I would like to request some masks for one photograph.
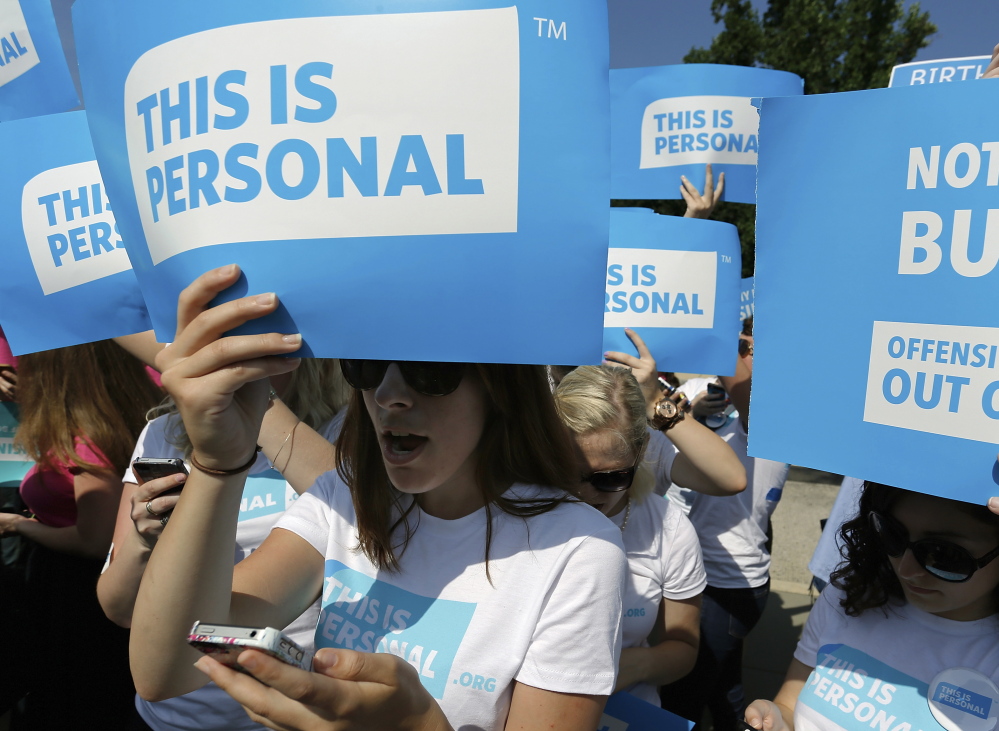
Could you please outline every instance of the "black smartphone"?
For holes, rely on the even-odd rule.
[[[723,387],[713,382],[709,382],[707,386],[707,391],[708,395],[713,397],[716,396],[727,397],[727,393]]]
[[[187,475],[188,471],[182,459],[178,458],[139,458],[132,463],[133,474],[144,483],[158,478],[181,473]]]

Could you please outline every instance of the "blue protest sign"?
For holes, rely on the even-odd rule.
[[[893,67],[889,82],[889,87],[895,87],[957,81],[980,80],[991,59],[991,55],[978,56],[906,63]]]
[[[775,96],[802,95],[803,79],[791,73],[747,67],[704,64],[688,64],[660,67],[617,69],[610,71],[612,158],[611,197],[619,199],[680,199],[681,174],[685,176],[703,192],[705,180],[705,163],[711,163],[716,182],[721,172],[726,174],[723,200],[746,203],[756,203],[756,165],[759,146],[759,117],[751,102],[752,98]]]
[[[34,463],[28,458],[23,449],[13,444],[15,439],[19,423],[19,414],[17,405],[9,402],[0,402],[0,485],[9,485],[18,484]]]
[[[597,731],[690,731],[694,723],[628,693],[622,691],[612,695],[608,700]]]
[[[740,303],[740,319],[744,320],[754,315],[755,305],[755,277],[746,277],[741,280]]]
[[[80,111],[20,120],[0,125],[0,156],[4,161],[4,174],[0,182],[0,219],[8,224],[0,242],[5,265],[0,280],[0,320],[15,355],[90,342],[150,329],[150,322],[111,210],[90,140],[85,113]]]
[[[50,0],[0,0],[0,122],[66,111],[80,105],[59,37]]]
[[[173,337],[177,293],[202,271],[236,261],[246,276],[237,293],[275,291],[284,305],[280,312],[245,329],[303,333],[303,355],[496,362],[598,362],[600,357],[600,289],[606,258],[609,161],[606,4],[601,0],[559,4],[557,12],[547,0],[307,0],[290,4],[268,0],[147,2],[87,1],[74,8],[74,25],[87,110],[99,161],[157,332],[162,338]]]
[[[729,375],[734,371],[739,329],[739,287],[741,267],[740,247],[737,229],[728,223],[653,214],[636,214],[625,208],[612,208],[611,212],[610,243],[607,260],[604,318],[604,350],[635,352],[624,331],[625,327],[634,329],[650,348],[660,370]]]
[[[999,139],[993,122],[999,112],[999,83],[941,84],[763,101],[762,109],[756,273],[761,314],[756,326],[750,454],[978,503],[997,493],[999,426],[999,335],[995,314],[999,305],[999,212],[994,204],[999,177]],[[815,413],[807,429],[796,428],[788,414]],[[856,182],[861,169],[866,179],[879,180],[877,197]]]

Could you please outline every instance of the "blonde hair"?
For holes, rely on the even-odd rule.
[[[299,367],[292,373],[282,399],[292,412],[308,426],[317,431],[334,417],[347,403],[351,390],[342,375],[337,359],[303,358]],[[192,447],[182,420],[178,418],[171,418],[166,433],[167,442],[182,450],[186,458],[190,456]],[[177,415],[177,408],[171,397],[169,397],[160,404],[147,412],[146,419],[150,421],[162,415]]]
[[[636,379],[628,368],[602,365],[598,366],[582,366],[567,374],[554,392],[556,409],[565,426],[575,435],[584,435],[602,431],[613,433],[620,440],[621,456],[636,461],[643,457],[648,441],[646,400]],[[639,502],[655,488],[655,478],[643,459],[637,471],[629,495]]]

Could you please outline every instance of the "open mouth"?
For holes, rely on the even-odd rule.
[[[388,430],[381,434],[384,455],[387,461],[393,464],[404,464],[417,456],[428,441],[427,437],[404,431]]]

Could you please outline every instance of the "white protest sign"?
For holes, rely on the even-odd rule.
[[[283,19],[218,28],[178,38],[146,52],[132,67],[125,85],[125,109],[125,129],[134,189],[153,264],[195,248],[238,241],[517,232],[520,85],[518,13],[512,8],[440,12]],[[281,65],[268,65],[257,51],[277,39],[297,39],[286,47]],[[289,133],[288,121],[308,122]],[[489,181],[489,196],[484,195],[483,178]]]
[[[607,328],[642,327],[695,328],[711,329],[714,324],[718,253],[714,251],[687,251],[611,248],[608,254],[608,279],[604,323]]]
[[[100,279],[109,275],[129,270],[131,266],[103,188],[97,161],[88,161],[43,171],[27,182],[23,189],[21,205],[25,240],[39,282],[46,295]]]
[[[755,165],[759,146],[759,114],[748,98],[731,96],[688,96],[657,100],[646,107],[642,121],[640,169],[702,163],[707,154],[712,163]]]

